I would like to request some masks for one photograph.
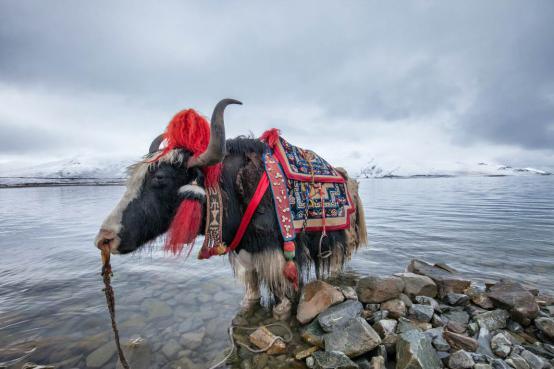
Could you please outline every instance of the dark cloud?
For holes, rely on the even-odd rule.
[[[453,121],[451,132],[459,144],[486,142],[514,145],[530,149],[554,148],[554,45],[552,41],[554,4],[548,1],[524,2],[515,1],[423,2],[392,3],[376,2],[200,2],[193,4],[177,1],[160,4],[135,2],[110,2],[34,1],[0,3],[0,83],[31,89],[37,86],[78,96],[82,94],[112,94],[126,97],[128,102],[173,113],[179,106],[197,106],[206,112],[218,98],[229,96],[241,98],[250,108],[318,107],[329,123],[345,118],[368,122],[375,120],[410,123],[445,119]],[[300,123],[276,119],[274,123],[293,128]],[[314,131],[309,127],[302,127],[303,132]]]

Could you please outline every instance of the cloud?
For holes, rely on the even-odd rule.
[[[161,5],[148,2],[1,2],[0,6],[0,96],[13,102],[0,107],[0,133],[21,137],[0,148],[0,155],[44,153],[61,156],[57,139],[63,136],[69,150],[139,152],[179,109],[192,106],[207,114],[221,97],[237,97],[246,104],[231,111],[229,134],[259,133],[272,126],[280,127],[293,142],[316,146],[351,164],[374,154],[402,161],[413,157],[414,151],[428,153],[419,159],[432,161],[434,155],[445,155],[454,161],[461,151],[486,156],[480,160],[533,160],[542,165],[552,160],[554,144],[554,44],[550,41],[554,28],[549,15],[553,13],[554,4],[545,0],[529,3],[506,1],[444,3],[439,1],[395,3],[369,2],[240,2],[226,3],[211,1],[196,3],[169,1]],[[334,141],[357,147],[339,155],[328,148]],[[34,127],[35,137],[26,142],[25,127]]]

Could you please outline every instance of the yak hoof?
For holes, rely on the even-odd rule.
[[[283,298],[280,303],[273,307],[273,318],[277,320],[287,320],[289,319],[291,315],[292,305],[289,299],[287,298]]]

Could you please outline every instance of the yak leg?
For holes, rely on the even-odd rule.
[[[252,263],[251,254],[243,250],[238,253],[238,264],[235,269],[239,278],[245,283],[245,293],[240,306],[245,310],[247,310],[258,303],[261,297],[259,284],[258,275]]]

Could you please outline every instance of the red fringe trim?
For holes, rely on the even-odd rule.
[[[185,245],[190,247],[190,252],[195,241],[200,231],[200,227],[202,222],[202,203],[196,200],[183,200],[178,209],[174,218],[173,219],[168,232],[168,236],[165,243],[164,250],[176,255],[181,253]]]
[[[260,138],[261,141],[265,142],[273,149],[278,142],[278,141],[280,134],[280,130],[276,128],[272,128],[264,132]]]

